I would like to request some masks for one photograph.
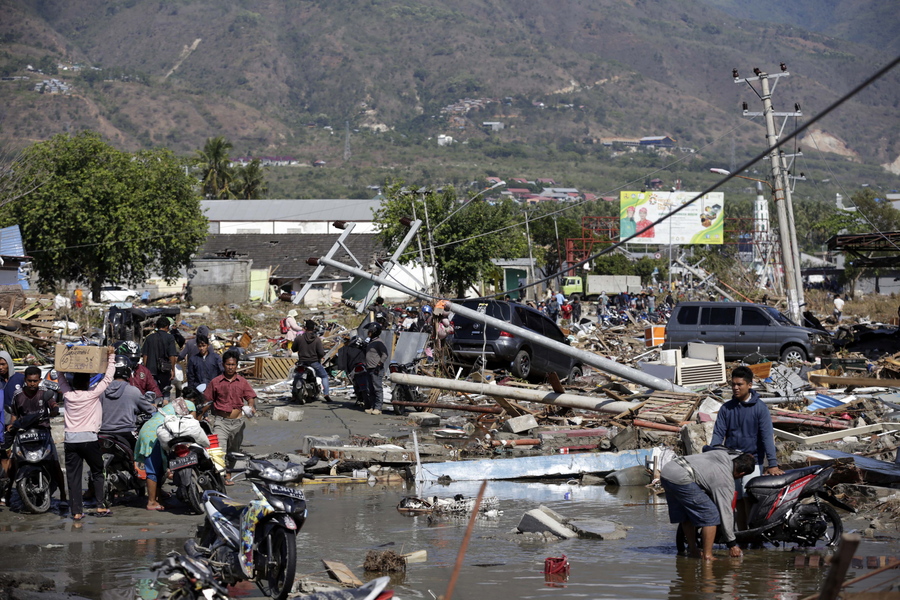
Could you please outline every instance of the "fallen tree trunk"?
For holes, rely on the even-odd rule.
[[[571,394],[562,394],[540,390],[523,389],[506,386],[477,383],[399,373],[391,373],[390,380],[395,383],[454,391],[472,394],[476,394],[542,403],[555,406],[617,414],[624,412],[634,407],[637,403],[609,400],[602,400],[594,397]]]

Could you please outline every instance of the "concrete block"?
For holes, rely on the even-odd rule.
[[[611,439],[612,444],[618,451],[631,450],[638,448],[640,440],[638,430],[632,426],[628,426]]]
[[[627,528],[623,525],[617,522],[600,519],[585,519],[581,520],[571,521],[568,525],[574,530],[579,538],[589,539],[612,540],[624,539],[627,534]]]
[[[311,448],[324,446],[329,447],[342,446],[343,443],[338,435],[334,435],[326,437],[322,436],[309,435],[303,437],[302,452],[304,454],[309,454]]]
[[[693,423],[682,427],[681,434],[682,439],[685,449],[685,454],[689,455],[702,453],[703,446],[709,444],[712,437],[715,422],[706,422],[704,423]]]
[[[302,421],[304,412],[303,409],[297,406],[282,406],[274,408],[272,415],[272,420],[277,421]]]
[[[559,538],[566,539],[576,538],[577,534],[566,526],[556,520],[540,509],[534,509],[523,514],[522,518],[517,526],[517,530],[522,533],[551,533]]]
[[[436,414],[424,412],[413,412],[406,415],[407,419],[419,427],[439,427],[441,423],[441,418]]]
[[[504,430],[517,434],[529,431],[538,427],[538,423],[533,415],[528,414],[508,419],[503,425]]]

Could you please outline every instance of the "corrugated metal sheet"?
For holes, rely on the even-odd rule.
[[[0,229],[0,255],[10,257],[24,257],[26,256],[20,230],[18,224]]]
[[[820,393],[816,395],[815,399],[806,407],[806,411],[812,411],[824,408],[833,408],[845,404],[849,401],[844,398],[840,399]]]
[[[355,222],[371,222],[373,218],[373,211],[381,207],[381,199],[356,200],[352,199],[267,199],[263,200],[201,200],[201,208],[210,221],[332,221],[339,220]]]

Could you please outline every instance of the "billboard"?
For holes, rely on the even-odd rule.
[[[703,196],[695,202],[660,224],[650,228],[628,242],[630,244],[674,244],[678,245],[699,244],[724,244],[724,194],[720,192],[713,192]],[[620,195],[620,241],[627,238],[666,215],[671,211],[687,203],[695,197],[698,193],[681,191],[672,192],[656,191],[643,192],[623,191]]]

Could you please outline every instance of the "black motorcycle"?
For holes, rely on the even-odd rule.
[[[180,436],[172,439],[168,444],[169,468],[172,472],[173,480],[176,485],[176,497],[183,503],[191,507],[192,511],[197,514],[203,514],[203,495],[205,491],[211,490],[223,493],[225,488],[224,480],[208,449],[192,436]],[[211,429],[206,421],[200,421],[200,425],[207,435],[211,434]]]
[[[50,430],[38,424],[45,417],[44,413],[33,413],[16,420],[8,434],[13,437],[11,455],[16,465],[15,480],[7,483],[16,489],[25,508],[32,513],[44,513],[50,509],[52,495],[56,486],[51,474],[53,470],[53,452],[54,444]]]
[[[305,363],[297,362],[293,374],[291,393],[293,403],[301,405],[311,402],[317,399],[320,392],[320,386],[315,369],[310,365]]]
[[[409,411],[406,407],[399,403],[421,402],[422,396],[417,387],[406,384],[392,383],[391,405],[395,414],[400,415],[405,415]],[[389,373],[415,374],[418,362],[422,360],[422,357],[414,359],[411,363],[402,364],[394,362],[390,363],[389,368]]]
[[[134,455],[131,446],[114,435],[100,433],[98,437],[103,459],[103,469],[104,480],[102,505],[107,508],[111,507],[115,499],[133,491],[138,496],[142,496],[146,493],[143,482],[139,477],[135,468]]]
[[[765,475],[753,478],[746,485],[745,492],[751,503],[748,518],[748,529],[734,531],[738,543],[795,543],[801,546],[812,546],[821,541],[830,547],[837,545],[843,531],[842,519],[833,506],[852,512],[856,510],[837,499],[825,485],[835,469],[829,466],[818,465],[785,471],[783,475]],[[683,530],[679,527],[676,539],[677,550],[682,553],[685,547]],[[719,535],[716,542],[725,542]]]
[[[246,469],[233,469],[234,472],[244,472],[257,497],[246,505],[216,491],[207,491],[203,496],[205,520],[199,529],[197,539],[188,540],[184,549],[190,556],[206,558],[212,565],[218,580],[229,586],[244,580],[253,580],[263,593],[275,600],[284,600],[291,591],[296,569],[296,533],[304,524],[307,514],[304,492],[295,485],[305,478],[315,478],[305,470],[317,463],[319,459],[313,458],[302,465],[280,460],[258,460],[245,454],[231,453],[230,458],[249,461]]]

